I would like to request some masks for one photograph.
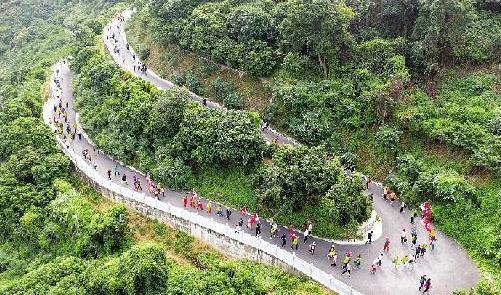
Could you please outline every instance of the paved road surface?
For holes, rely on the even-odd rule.
[[[474,263],[470,260],[465,252],[454,240],[447,237],[441,232],[437,232],[438,243],[434,252],[428,251],[423,259],[419,260],[413,270],[393,270],[391,264],[391,257],[395,255],[402,256],[411,252],[409,245],[400,245],[400,233],[404,227],[410,233],[411,226],[409,222],[410,218],[408,212],[399,213],[399,203],[392,206],[382,199],[382,187],[376,184],[371,184],[368,191],[374,195],[374,207],[383,220],[383,237],[388,236],[392,242],[390,252],[384,256],[382,268],[374,275],[370,274],[369,269],[372,262],[382,251],[384,238],[379,239],[371,245],[336,245],[338,256],[338,267],[332,267],[326,257],[328,250],[332,243],[321,239],[310,239],[305,246],[301,241],[296,255],[311,262],[317,267],[333,274],[335,278],[353,286],[354,289],[365,294],[419,294],[418,287],[419,277],[423,274],[427,274],[432,280],[432,294],[450,294],[453,290],[470,288],[475,285],[479,277],[479,273]],[[125,48],[125,34],[123,28],[123,22],[114,19],[105,30],[104,40],[116,62],[125,70],[133,72],[134,61],[132,57],[132,53]],[[105,176],[108,169],[112,169],[118,163],[94,148],[85,137],[80,140],[68,140],[69,147],[79,154],[85,149],[89,150],[93,161],[88,165],[97,165],[97,171]],[[73,98],[71,82],[71,73],[66,62],[57,65],[61,88],[58,94],[62,99],[64,106],[67,102],[69,107],[68,117],[69,123],[73,124],[76,115],[73,106]],[[353,270],[351,279],[341,275],[340,265],[346,251],[352,251],[355,255],[362,254],[362,266],[360,270]],[[134,73],[162,89],[171,87],[172,83],[160,78],[149,69],[146,74]],[[182,208],[182,192],[166,190],[166,196],[160,200]],[[133,175],[137,176],[142,183],[142,187],[146,189],[146,182],[145,177],[136,171],[119,164],[122,173],[126,174],[130,185]],[[292,140],[272,131],[268,131],[263,134],[268,141],[277,138],[279,143],[296,143]],[[233,228],[241,215],[238,211],[234,210],[229,222],[223,217],[214,216],[214,219]],[[262,237],[271,243],[280,245],[280,238],[269,239],[269,223],[263,220]],[[418,218],[417,226],[418,243],[427,242],[427,235]],[[315,255],[310,255],[307,250],[307,245],[313,241],[317,243]],[[279,226],[278,235],[284,232],[288,233],[288,229]],[[113,54],[113,46],[118,46],[120,54]],[[120,184],[120,177],[111,177],[113,182]],[[218,107],[218,105],[208,102],[208,107]],[[116,38],[116,42],[110,37],[113,33]],[[286,248],[291,251],[288,239]],[[217,205],[213,204],[213,216]],[[255,231],[243,228],[251,234]],[[193,207],[185,210],[196,211]],[[202,98],[194,97],[195,101]],[[209,214],[205,211],[199,214]],[[247,221],[248,215],[243,220]]]

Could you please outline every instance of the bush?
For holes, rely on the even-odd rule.
[[[204,95],[204,92],[202,83],[194,73],[190,71],[189,71],[185,73],[185,86],[189,89],[194,93],[198,95]]]
[[[294,52],[290,52],[285,55],[285,56],[282,63],[282,68],[285,72],[287,76],[294,78],[298,78],[302,73],[307,62],[303,56],[298,53]]]
[[[190,167],[185,165],[181,160],[177,159],[175,160],[171,158],[166,158],[160,162],[157,167],[152,170],[152,175],[154,179],[158,179],[163,184],[170,188],[177,189],[186,189],[192,186],[193,178],[193,174]]]
[[[150,54],[150,48],[142,44],[140,44],[138,48],[138,52],[137,53],[140,60],[145,61],[147,60]]]
[[[326,195],[326,198],[332,201],[337,218],[336,218],[338,222],[344,225],[354,222],[355,223],[359,223],[365,221],[370,216],[371,200],[363,194],[363,188],[361,178],[357,175],[352,178],[341,178],[341,180],[330,188]]]
[[[184,74],[173,74],[171,77],[172,82],[176,85],[179,86],[184,86],[186,83],[186,79]]]
[[[501,135],[501,110],[497,115],[497,116],[491,119],[489,123],[489,129],[492,133],[497,135]]]
[[[397,158],[397,164],[396,169],[387,179],[387,184],[403,198],[407,203],[416,205],[425,201],[433,201],[441,203],[456,203],[462,201],[469,201],[478,204],[478,197],[475,188],[462,176],[457,172],[453,170],[449,170],[437,172],[425,169],[423,164],[410,155],[406,155]]]
[[[231,93],[230,93],[224,98],[223,103],[225,107],[229,109],[240,110],[244,108],[244,104],[243,100],[239,94],[235,92]]]
[[[399,146],[403,132],[396,128],[395,127],[381,126],[376,134],[376,140],[379,145],[395,154]]]
[[[218,77],[213,80],[212,79],[211,86],[213,91],[216,97],[221,100],[223,99],[231,93],[235,92],[235,86],[230,82],[225,81],[222,77]]]
[[[333,185],[337,183],[339,177],[344,174],[339,163],[339,159],[335,158],[330,161],[326,160],[326,152],[319,148],[309,148],[302,146],[294,148],[287,146],[277,146],[272,156],[273,163],[261,166],[254,179],[253,182],[259,202],[268,208],[276,210],[284,206],[289,210],[297,211],[307,204],[316,205],[329,189]]]
[[[123,283],[125,294],[165,294],[167,290],[167,282],[168,274],[167,259],[163,250],[160,246],[152,244],[145,244],[143,245],[135,246],[123,254],[118,265],[118,274]]]
[[[324,112],[320,112],[315,110],[316,111],[309,111],[303,114],[302,118],[292,118],[289,124],[289,128],[288,128],[292,135],[301,141],[313,145],[317,145],[324,141],[325,139],[329,137],[331,130],[330,116]]]

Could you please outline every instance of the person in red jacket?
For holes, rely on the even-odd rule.
[[[390,242],[389,237],[386,237],[386,239],[384,245],[383,251],[388,252],[389,252]]]

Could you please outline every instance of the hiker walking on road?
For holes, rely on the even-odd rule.
[[[115,164],[113,169],[114,171],[114,175],[115,177],[120,175],[120,172],[118,164]]]
[[[380,253],[377,259],[377,263],[380,268],[382,265],[382,260],[384,255],[382,254],[384,253]]]
[[[219,203],[217,206],[216,215],[221,216],[222,216],[222,207]]]
[[[331,266],[337,266],[337,253],[334,245],[331,245],[331,247],[328,253],[328,259],[332,260]]]
[[[404,210],[406,205],[404,201],[402,201],[400,207],[400,213],[405,213],[405,211]]]
[[[190,205],[192,208],[196,208],[196,198],[194,193],[192,192],[194,191],[190,192]]]
[[[371,266],[371,271],[370,271],[372,275],[375,275],[377,271],[378,267],[378,260],[376,260],[378,259],[374,260]]]
[[[369,184],[370,185],[372,181],[370,176],[367,176],[366,179],[366,190],[370,189],[369,188]]]
[[[241,210],[241,215],[243,216],[247,215],[247,208],[244,206]]]
[[[347,264],[343,266],[342,276],[343,275],[346,273],[347,273],[348,278],[351,278],[351,265],[352,264],[348,263]]]
[[[409,262],[409,257],[410,256],[407,255],[403,256],[401,260],[402,264],[403,267],[407,267],[407,265]]]
[[[315,250],[316,246],[316,244],[314,240],[310,245],[309,248],[309,253],[312,255],[314,255]]]
[[[372,244],[373,230],[371,230],[368,234],[367,236],[368,240],[367,240],[366,244]]]
[[[227,207],[226,210],[226,216],[227,220],[231,220],[230,219],[232,213],[231,209]]]
[[[298,250],[298,243],[299,239],[298,236],[294,235],[293,234],[291,241],[291,248],[292,250],[295,246],[295,250]]]
[[[248,219],[247,224],[247,228],[253,229],[252,228],[252,226],[255,221],[255,216],[253,213]]]
[[[240,219],[236,225],[235,233],[238,233],[242,231],[243,221],[243,220],[241,217]]]
[[[422,245],[421,243],[420,249],[421,247],[420,255],[421,259],[422,257],[423,259],[426,252],[427,246],[429,246],[425,243],[423,243]]]
[[[357,254],[359,255],[355,258],[354,263],[354,268],[356,269],[360,269],[361,263],[361,254]]]
[[[413,210],[410,220],[410,222],[413,226],[415,222],[416,217],[417,219],[418,214],[416,210]]]
[[[260,237],[261,233],[261,223],[259,222],[256,223],[256,227],[255,231],[256,237]]]
[[[398,268],[399,264],[399,258],[396,254],[392,259],[392,264],[394,269],[396,270]]]
[[[183,199],[183,207],[186,208],[187,208],[188,199],[186,194],[184,194]]]
[[[406,230],[404,229],[402,229],[401,236],[401,244],[406,244],[407,242]]]
[[[388,253],[390,248],[390,242],[389,237],[386,237],[386,238],[383,249],[384,252]]]
[[[270,239],[274,238],[276,234],[278,226],[277,223],[272,220],[271,219],[270,234]]]
[[[421,245],[418,245],[415,249],[414,260],[417,261],[421,252]]]
[[[417,241],[417,235],[415,235],[413,234],[411,238],[411,244],[412,242],[411,247],[411,249],[415,249]]]
[[[426,275],[422,275],[420,278],[420,285],[418,289],[420,291],[422,290],[426,282],[427,278],[427,276]]]
[[[306,244],[306,240],[307,241],[309,237],[309,232],[307,228],[304,232],[304,236],[303,243]]]
[[[428,293],[431,287],[431,280],[432,279],[428,278],[425,283],[423,287],[423,294],[426,293]]]
[[[122,184],[128,185],[127,180],[126,174],[123,174],[122,177]]]
[[[436,235],[436,234],[435,230],[431,230],[429,234],[429,238],[430,242],[429,241],[430,246],[430,250],[433,251],[435,248],[435,244],[437,240]]]
[[[111,176],[112,172],[113,171],[109,170],[107,172],[108,179],[111,180],[112,179]]]
[[[210,214],[211,214],[212,210],[212,204],[210,200],[209,200],[206,206],[207,208],[207,213]]]
[[[282,243],[281,247],[283,248],[286,244],[286,236],[285,231],[281,236]]]

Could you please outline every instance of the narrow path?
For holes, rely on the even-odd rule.
[[[289,240],[283,249],[289,252],[295,252],[295,256],[312,264],[321,271],[332,274],[332,277],[350,286],[355,290],[365,294],[419,294],[418,287],[419,277],[426,273],[432,280],[432,294],[450,294],[453,290],[470,288],[478,281],[479,271],[464,251],[457,243],[440,232],[437,232],[438,243],[435,251],[426,253],[425,257],[417,262],[412,270],[392,269],[390,258],[394,255],[402,256],[411,252],[409,245],[400,245],[400,234],[403,228],[410,232],[409,213],[399,213],[398,204],[393,207],[382,199],[382,187],[377,184],[370,184],[369,191],[374,195],[374,208],[383,219],[383,233],[392,241],[390,253],[384,255],[382,269],[375,275],[371,275],[369,269],[372,262],[382,251],[384,239],[380,239],[371,245],[336,245],[338,256],[338,267],[332,267],[326,257],[328,250],[332,243],[323,239],[313,238],[306,245],[301,242],[297,251],[290,250]],[[172,83],[160,78],[149,69],[145,75],[133,72],[134,61],[131,52],[126,49],[126,40],[123,26],[124,22],[114,19],[106,29],[103,39],[115,61],[124,69],[148,81],[162,89],[172,87]],[[84,135],[82,139],[66,140],[64,147],[80,156],[83,149],[88,149],[92,158],[92,162],[87,161],[90,167],[96,165],[96,172],[103,176],[104,180],[131,190],[131,185],[121,184],[120,178],[113,176],[111,180],[106,180],[108,170],[119,164],[122,173],[126,174],[130,183],[133,175],[137,177],[145,188],[146,178],[135,170],[124,166],[95,149],[91,142]],[[54,104],[57,104],[58,96],[62,101],[62,106],[68,105],[68,124],[73,125],[77,116],[73,107],[73,99],[70,70],[66,63],[61,63],[56,66],[57,75],[61,89],[52,82],[53,98],[44,107],[44,116],[47,122],[57,116],[53,111]],[[362,265],[360,270],[353,270],[351,279],[341,275],[340,265],[346,251],[352,251],[355,256],[361,253]],[[232,229],[240,217],[240,213],[234,210],[229,222],[225,217],[216,216],[214,210],[210,217],[205,210],[197,214],[209,217],[213,221]],[[167,190],[161,201],[182,209],[183,205],[181,192]],[[268,221],[262,220],[262,237],[258,243],[281,246],[280,238],[269,239],[269,227]],[[280,143],[296,143],[292,140],[271,130],[263,134],[268,141],[276,139]],[[418,243],[427,242],[427,233],[417,220]],[[308,254],[307,247],[312,241],[316,241],[317,247],[314,255]],[[288,233],[288,229],[279,226],[278,236],[284,232]],[[197,210],[189,207],[183,210],[193,213]],[[244,228],[245,233],[254,234],[254,230]],[[115,45],[120,50],[119,54],[113,54]],[[216,104],[207,102],[209,107],[220,107]],[[193,96],[194,100],[201,101],[201,97]],[[114,33],[116,42],[111,37]],[[144,193],[145,197],[153,195]],[[243,220],[247,222],[247,215]],[[337,291],[345,294],[341,289]]]

